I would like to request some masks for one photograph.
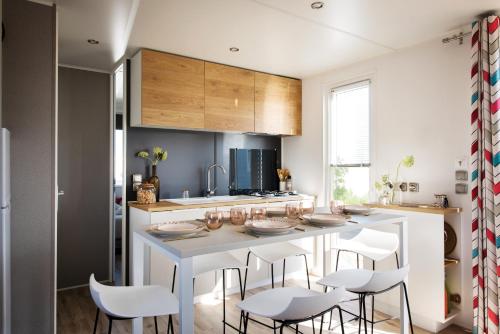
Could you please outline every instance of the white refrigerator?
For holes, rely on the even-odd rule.
[[[1,300],[0,309],[0,333],[11,333],[10,322],[11,300],[10,261],[11,257],[10,242],[10,215],[11,209],[10,205],[11,200],[10,177],[10,132],[6,129],[1,127],[0,132],[0,259],[1,263],[0,274],[0,296]]]

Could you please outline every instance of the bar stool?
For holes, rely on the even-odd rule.
[[[269,264],[271,268],[271,280],[273,290],[274,288],[274,263],[283,261],[283,274],[282,287],[284,287],[285,280],[286,258],[297,256],[303,256],[305,261],[308,289],[310,289],[310,284],[308,266],[307,257],[306,255],[310,253],[302,248],[288,242],[281,243],[278,243],[253,247],[250,247],[247,255],[244,284],[243,289],[243,298],[245,295],[248,272],[248,267],[251,254]]]
[[[250,314],[268,318],[280,324],[280,333],[283,333],[284,327],[296,324],[296,332],[298,332],[298,324],[308,320],[314,321],[315,318],[321,317],[320,333],[322,333],[323,327],[323,319],[325,314],[338,309],[341,321],[342,334],[344,330],[342,322],[342,310],[338,305],[342,299],[345,292],[343,287],[338,288],[328,293],[323,293],[308,289],[297,287],[287,287],[268,290],[261,292],[246,299],[239,303],[238,306],[245,314],[243,326],[243,333],[247,334],[249,316]],[[270,327],[275,329],[277,327]]]
[[[246,266],[234,256],[227,252],[197,256],[193,258],[193,287],[194,289],[195,278],[202,274],[210,272],[222,271],[222,276],[223,308],[223,332],[225,333],[226,325],[236,330],[240,330],[238,328],[226,322],[226,280],[226,270],[236,270],[238,274],[240,289],[240,298],[244,299],[244,291],[242,282],[241,269],[246,268]],[[177,266],[174,266],[172,285],[172,293],[174,292],[176,272]],[[242,318],[240,316],[240,323]]]
[[[91,295],[97,307],[96,315],[93,333],[96,333],[98,323],[99,313],[101,310],[109,319],[108,334],[112,332],[112,320],[127,320],[139,317],[154,317],[155,327],[156,334],[158,334],[157,316],[169,315],[167,333],[174,333],[173,328],[172,315],[179,313],[179,304],[177,298],[166,288],[160,286],[120,287],[102,285],[95,280],[94,274],[90,275],[89,284]]]
[[[372,261],[372,270],[376,270],[376,262],[381,261],[391,256],[395,256],[396,268],[399,268],[399,261],[397,251],[399,244],[399,239],[397,234],[364,228],[356,232],[353,237],[353,232],[348,232],[340,233],[339,237],[340,241],[338,246],[331,248],[337,250],[337,255],[335,269],[337,272],[341,252],[350,252],[356,254],[357,262],[357,267],[359,270],[359,257],[360,255]],[[373,334],[374,314],[375,307],[374,304],[374,297],[372,294],[371,331]]]
[[[359,307],[359,330],[361,330],[361,323],[363,318],[365,333],[367,333],[367,322],[370,322],[373,330],[374,318],[370,321],[366,319],[366,297],[372,296],[386,292],[403,285],[406,305],[408,309],[408,313],[411,329],[411,333],[413,334],[413,327],[407,290],[404,280],[407,276],[409,271],[409,264],[405,267],[391,271],[380,272],[361,269],[351,269],[338,271],[326,276],[316,283],[327,288],[345,287],[347,291],[358,295]],[[387,319],[376,321],[378,322],[386,321]]]

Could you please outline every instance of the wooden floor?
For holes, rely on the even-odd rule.
[[[57,319],[57,333],[92,333],[95,316],[96,308],[90,296],[89,290],[85,287],[58,292]],[[220,300],[214,298],[213,300],[195,305],[196,320],[195,333],[222,333],[222,304]],[[240,301],[237,293],[228,297],[226,303],[228,321],[237,325],[239,318],[239,313],[235,305]],[[399,333],[399,320],[393,320],[377,324],[374,332],[378,334]],[[131,320],[113,321],[113,329],[112,333],[119,334],[131,333]],[[248,328],[248,334],[272,334],[272,330],[255,323],[250,322]],[[107,333],[108,323],[107,318],[101,314],[97,333]],[[155,333],[153,319],[146,319],[144,323],[144,334]],[[346,334],[358,333],[358,329],[356,321],[345,324]],[[446,334],[461,334],[466,333],[462,328],[451,326],[442,332]],[[159,317],[159,333],[166,333],[167,323],[167,317]],[[311,321],[300,326],[300,330],[305,333],[312,333]],[[287,286],[300,285],[304,286],[303,282],[287,281]],[[425,334],[429,332],[415,327],[415,334]],[[247,291],[248,296],[264,289],[262,288]],[[178,325],[176,317],[174,323],[174,330],[178,334]],[[340,328],[335,328],[331,333],[340,333]],[[237,332],[228,328],[227,333],[235,333]],[[376,318],[382,318],[383,314],[377,314]],[[316,323],[316,328],[319,329],[319,318]],[[285,333],[293,333],[296,331],[286,330]],[[328,333],[325,329],[322,333]]]

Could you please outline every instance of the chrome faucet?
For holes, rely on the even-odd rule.
[[[215,195],[215,190],[217,189],[216,185],[212,190],[211,187],[211,170],[215,168],[219,168],[222,170],[223,174],[226,174],[226,171],[224,167],[220,165],[216,164],[212,164],[214,165],[209,166],[207,170],[207,182],[206,197],[210,197],[214,195]]]

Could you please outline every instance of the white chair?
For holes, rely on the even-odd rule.
[[[320,333],[322,332],[324,315],[334,309],[338,309],[342,331],[344,334],[344,328],[342,322],[342,310],[338,305],[342,299],[345,292],[344,288],[340,287],[328,293],[323,293],[308,289],[297,287],[287,287],[283,288],[272,289],[261,292],[246,299],[239,303],[238,307],[245,313],[243,327],[245,333],[247,333],[248,323],[250,314],[268,318],[280,324],[280,333],[283,333],[284,327],[296,324],[296,332],[298,332],[298,324],[305,321],[310,320],[314,321],[315,318],[321,317]],[[272,327],[265,325],[270,328],[276,329],[275,325]]]
[[[248,272],[248,267],[251,254],[269,264],[271,268],[271,278],[272,288],[274,288],[274,263],[283,261],[283,273],[282,286],[284,288],[286,267],[286,257],[303,256],[305,261],[308,289],[310,289],[309,275],[307,258],[306,256],[309,252],[288,242],[284,242],[282,243],[278,243],[259,246],[249,248],[247,255],[244,285],[243,288],[243,298],[245,294]]]
[[[360,255],[371,260],[374,271],[375,269],[375,262],[383,260],[394,255],[396,260],[396,265],[399,269],[399,262],[397,252],[396,252],[399,246],[399,240],[397,234],[385,232],[365,228],[355,232],[344,232],[339,234],[339,244],[334,247],[337,251],[337,255],[335,271],[337,271],[341,252],[349,252],[357,254],[357,265],[359,270],[359,255]]]
[[[225,299],[226,285],[226,270],[236,270],[238,274],[240,289],[240,298],[243,299],[244,295],[243,285],[242,284],[241,269],[246,268],[246,266],[234,256],[227,252],[197,256],[193,258],[193,286],[194,288],[195,278],[199,275],[210,272],[222,271],[223,312],[223,332],[225,333],[226,326],[229,326],[234,329],[240,330],[226,321],[226,303]],[[174,270],[172,284],[172,293],[174,292],[176,271],[177,266],[174,266]]]
[[[409,265],[405,267],[391,271],[378,272],[369,270],[359,269],[342,270],[331,274],[316,282],[317,284],[331,288],[344,287],[347,291],[358,295],[359,303],[359,317],[357,314],[359,321],[359,330],[361,330],[361,320],[364,319],[364,325],[365,333],[367,333],[367,322],[371,322],[373,330],[374,319],[368,321],[366,317],[366,297],[386,292],[402,285],[404,289],[405,301],[408,309],[408,313],[412,334],[413,334],[413,327],[407,290],[406,285],[404,281],[408,274],[409,270]],[[377,322],[386,321],[382,320]]]
[[[168,326],[167,333],[173,333],[173,328],[172,315],[179,313],[179,304],[177,298],[166,288],[159,286],[129,286],[119,287],[103,285],[97,282],[92,274],[89,280],[89,284],[91,295],[97,307],[97,311],[95,321],[93,334],[96,333],[99,315],[100,310],[107,316],[109,321],[108,334],[112,332],[112,320],[125,320],[140,317],[154,317],[156,334],[158,331],[157,316],[169,315]]]
[[[350,252],[356,254],[357,262],[357,267],[359,270],[359,257],[360,255],[372,261],[372,270],[376,270],[376,262],[383,260],[391,256],[395,256],[396,268],[399,268],[399,261],[397,251],[399,244],[399,239],[396,234],[364,228],[360,230],[352,232],[344,232],[339,234],[339,244],[334,247],[337,251],[335,270],[336,272],[338,269],[340,256],[341,252]],[[374,297],[372,294],[371,305],[372,303],[371,312],[372,321],[371,333],[373,333],[374,313],[375,308],[374,303]]]

